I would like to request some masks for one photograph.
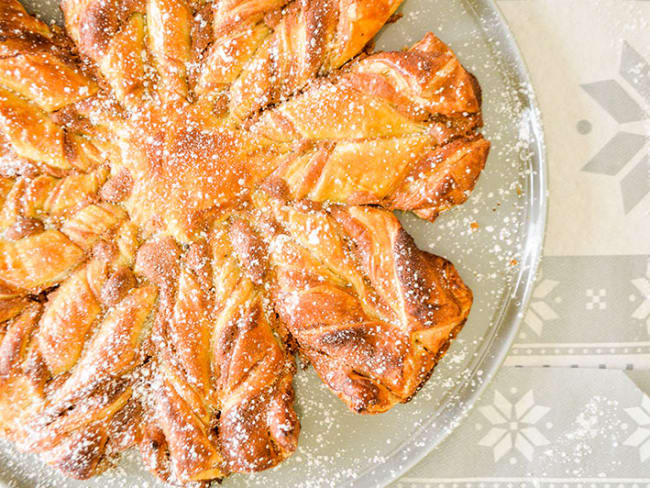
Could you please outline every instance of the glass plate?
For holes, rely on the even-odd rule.
[[[379,487],[390,483],[424,457],[458,425],[500,365],[514,337],[528,301],[542,247],[546,214],[546,170],[541,122],[524,63],[505,22],[492,0],[406,0],[401,8],[402,18],[386,26],[377,38],[377,50],[401,49],[422,38],[425,33],[431,30],[455,50],[465,67],[476,75],[482,86],[486,136],[493,142],[486,169],[468,203],[442,215],[433,225],[406,214],[399,216],[420,247],[452,260],[476,297],[469,320],[427,384],[411,402],[378,416],[361,416],[351,413],[324,387],[311,370],[299,372],[295,380],[297,395],[296,407],[303,424],[298,452],[274,470],[250,476],[236,475],[224,481],[224,487]],[[33,456],[18,454],[10,445],[0,444],[0,479],[17,487],[152,487],[161,485],[141,467],[136,453],[126,453],[118,468],[86,482],[67,481]],[[29,0],[27,6],[49,20],[60,21],[56,0]]]

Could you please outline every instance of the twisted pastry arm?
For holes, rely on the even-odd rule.
[[[13,364],[9,376],[14,383],[31,385],[31,394],[23,391],[18,403],[7,404],[12,398],[9,385],[3,385],[2,403],[14,416],[4,415],[1,420],[3,428],[10,434],[21,448],[43,454],[44,459],[73,477],[86,478],[97,472],[99,460],[103,459],[113,416],[126,406],[132,394],[131,382],[125,377],[136,367],[141,342],[145,336],[147,319],[157,294],[152,287],[124,288],[121,299],[112,311],[106,314],[96,324],[98,297],[88,297],[92,292],[91,287],[112,286],[115,282],[115,274],[108,276],[93,269],[96,263],[91,261],[84,277],[78,276],[59,289],[55,299],[47,304],[38,328],[25,337],[24,350],[28,351],[23,360]],[[15,319],[9,326],[12,331],[20,321]],[[86,451],[82,454],[78,451],[81,440]],[[95,306],[89,310],[81,310],[81,305]],[[91,325],[95,330],[94,334],[89,334]],[[81,353],[83,342],[89,342]],[[20,411],[13,410],[22,403]],[[106,304],[102,303],[102,311],[106,310]],[[27,401],[32,408],[24,408]],[[76,295],[81,290],[85,295]],[[67,341],[58,341],[65,336]]]
[[[39,292],[62,281],[67,277],[74,268],[85,260],[84,251],[90,250],[93,244],[116,227],[124,217],[123,211],[109,205],[89,205],[65,222],[60,230],[43,230],[42,226],[35,226],[26,237],[21,236],[16,240],[0,239],[0,282],[16,290],[23,290],[22,293]]]
[[[481,124],[480,92],[472,76],[465,71],[449,48],[430,33],[426,38],[406,52],[379,53],[358,60],[337,76],[322,80],[303,93],[263,114],[252,130],[274,141],[304,141],[280,160],[272,177],[286,181],[291,198],[357,204],[378,204],[390,209],[410,210],[431,221],[449,207],[465,202],[487,160],[489,144],[477,131]]]
[[[69,148],[80,146],[80,141],[74,137],[67,136],[64,130],[49,118],[49,114],[97,93],[98,87],[82,70],[67,46],[64,38],[53,32],[43,23],[28,15],[17,0],[7,0],[0,8],[0,127],[3,159],[25,159],[56,175],[74,168],[78,164]]]
[[[430,32],[407,51],[376,53],[356,60],[344,69],[329,77],[321,79],[303,93],[264,113],[254,129],[273,140],[352,140],[427,134],[438,144],[446,142],[449,137],[455,135],[453,129],[473,130],[481,125],[480,90],[472,75],[464,69],[452,51]]]
[[[5,197],[0,199],[0,278],[0,282],[11,288],[18,294],[37,293],[62,281],[79,265],[86,259],[86,254],[98,240],[115,230],[125,218],[124,211],[112,205],[91,203],[107,175],[105,167],[89,173],[73,175],[60,179],[42,175],[35,178],[25,177],[3,180],[7,183]]]
[[[209,332],[206,306],[208,301],[207,291],[198,282],[195,269],[185,260],[181,262],[181,250],[172,238],[163,238],[146,243],[139,249],[136,261],[135,271],[157,286],[161,292],[152,335],[154,364],[151,378],[146,388],[145,408],[153,414],[149,424],[145,426],[139,446],[148,468],[162,479],[186,482],[222,476],[220,455],[212,440],[211,427],[214,401],[209,394]],[[186,446],[194,446],[191,452]]]
[[[323,381],[355,412],[378,413],[391,408],[395,403],[407,401],[429,376],[451,340],[466,321],[473,297],[449,261],[418,250],[392,213],[370,207],[331,207],[326,210],[314,204],[285,202],[282,198],[257,195],[258,208],[271,210],[276,223],[268,243],[273,274],[273,287],[276,310],[303,355],[311,362]]]
[[[13,288],[29,290],[36,290],[49,287],[61,281],[84,259],[83,251],[71,242],[64,234],[56,230],[49,230],[38,234],[15,241],[0,240],[0,274],[2,282]]]
[[[52,30],[46,25],[28,14],[17,0],[7,0],[0,9],[0,30],[3,34],[0,44],[0,83],[25,99],[29,100],[46,112],[53,112],[95,93],[98,89],[95,83],[85,75],[76,62],[72,53],[67,47],[65,38]]]
[[[402,0],[384,0],[378,1],[358,0],[318,1],[298,1],[290,5],[273,27],[273,32],[263,40],[250,60],[244,65],[241,73],[230,89],[231,109],[236,118],[244,119],[256,111],[276,102],[302,88],[317,75],[326,74],[342,65],[361,51],[385,23],[400,4]]]
[[[133,393],[131,382],[125,376],[134,370],[140,360],[138,352],[144,337],[148,318],[156,296],[154,287],[140,287],[130,291],[120,303],[102,321],[87,350],[58,390],[48,398],[43,409],[25,424],[20,433],[19,446],[30,451],[43,453],[46,460],[52,455],[51,462],[71,476],[79,478],[86,478],[94,474],[99,462],[104,456],[110,423],[114,415],[126,406]],[[74,450],[70,450],[66,442],[78,436],[83,437],[90,436],[97,441],[87,456],[74,459]],[[58,462],[57,451],[67,454]]]
[[[161,295],[153,336],[157,352],[156,361],[164,373],[152,383],[150,394],[154,421],[145,428],[140,448],[150,469],[162,478],[187,482],[224,476],[232,472],[248,472],[270,468],[295,451],[299,426],[293,407],[293,391],[291,383],[294,371],[293,360],[273,332],[272,319],[263,305],[261,283],[250,273],[250,246],[254,236],[241,220],[226,220],[216,224],[207,241],[192,244],[183,258],[177,245],[170,239],[150,243],[140,248],[136,270],[158,285]],[[189,456],[187,446],[196,446]]]
[[[42,385],[28,361],[29,351],[29,339],[40,317],[43,308],[37,303],[22,303],[15,308],[3,331],[0,347],[0,430],[4,436],[11,438],[16,429],[21,425],[22,420],[27,418],[42,404]]]
[[[293,395],[292,379],[295,369],[293,358],[280,341],[275,314],[270,308],[263,284],[266,274],[263,242],[247,221],[241,218],[233,218],[227,231],[227,238],[218,232],[213,236],[215,261],[221,260],[220,273],[215,283],[219,283],[217,300],[219,311],[213,342],[213,355],[217,391],[222,400],[222,411],[219,423],[219,437],[224,449],[227,465],[233,472],[257,471],[269,468],[282,461],[296,449],[300,426],[292,407]],[[224,256],[230,246],[230,258]]]
[[[399,6],[402,0],[383,0],[295,1],[282,10],[288,0],[218,0],[206,7],[186,0],[129,0],[125,2],[105,2],[101,0],[64,0],[62,4],[67,30],[83,55],[93,60],[121,103],[131,109],[139,107],[148,95],[158,93],[163,101],[184,101],[192,91],[201,96],[212,96],[214,91],[230,87],[231,110],[239,119],[244,119],[256,111],[300,89],[316,76],[338,68],[361,51]]]
[[[129,106],[134,106],[140,101],[145,92],[145,61],[142,56],[145,46],[144,2],[137,0],[131,0],[119,2],[108,2],[93,0],[65,0],[60,4],[65,16],[66,31],[77,45],[80,53],[94,61],[119,100]]]

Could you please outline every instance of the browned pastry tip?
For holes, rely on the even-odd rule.
[[[182,483],[217,478],[223,476],[223,472],[219,469],[220,457],[216,448],[210,441],[205,425],[191,410],[171,382],[163,381],[156,390],[156,400],[153,407],[156,418],[156,426],[162,432],[152,439],[144,437],[142,443],[150,443],[148,449],[161,452],[147,458],[155,463],[149,467],[157,474],[160,469],[163,478],[168,471],[172,476],[172,480],[177,480]],[[161,462],[164,466],[158,467]]]
[[[104,448],[107,438],[106,433],[94,426],[85,430],[74,432],[70,435],[62,438],[54,447],[42,453],[42,457],[51,465],[55,467],[71,478],[82,480],[88,479],[97,473],[97,467],[104,453]]]
[[[472,139],[456,139],[448,144],[434,149],[423,155],[421,159],[415,163],[402,183],[386,202],[388,208],[413,210],[419,217],[432,221],[442,212],[454,206],[465,202],[474,188],[485,165],[491,144],[480,135]]]

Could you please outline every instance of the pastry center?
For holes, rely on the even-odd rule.
[[[268,172],[278,151],[225,118],[206,118],[199,115],[191,106],[181,111],[146,115],[130,121],[121,139],[122,163],[130,176],[131,191],[125,204],[133,220],[140,225],[145,234],[166,233],[185,243],[200,237],[208,224],[249,196],[251,190]]]

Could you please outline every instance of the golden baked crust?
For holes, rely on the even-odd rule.
[[[356,413],[380,413],[412,398],[468,317],[473,296],[449,261],[419,250],[390,210],[409,210],[428,220],[467,199],[485,163],[490,145],[478,131],[482,124],[478,83],[433,33],[406,51],[371,54],[362,50],[401,4],[399,0],[62,0],[66,33],[30,17],[16,0],[0,2],[0,434],[74,478],[87,478],[109,467],[123,450],[136,446],[149,470],[171,483],[193,486],[233,473],[263,470],[278,464],[296,449],[300,425],[293,407],[294,354],[311,364],[328,387]]]

